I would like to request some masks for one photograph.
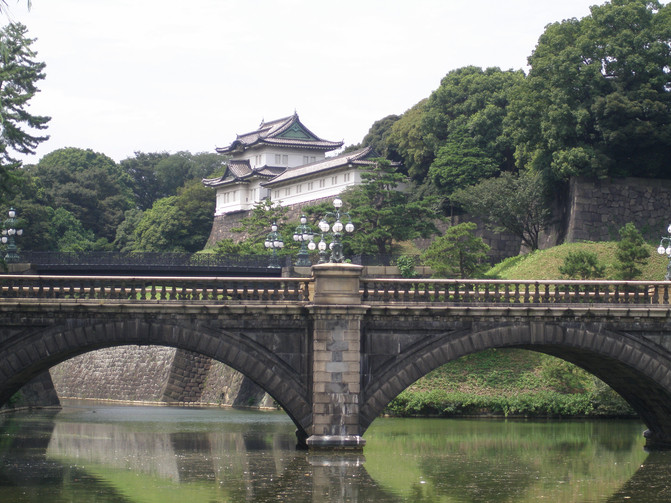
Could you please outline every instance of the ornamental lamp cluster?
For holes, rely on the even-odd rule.
[[[339,211],[343,204],[342,200],[337,195],[333,202],[335,212],[327,212],[318,224],[320,235],[319,243],[315,243],[315,233],[311,228],[305,215],[301,215],[299,224],[296,228],[292,238],[301,245],[295,265],[301,267],[308,267],[312,265],[309,255],[309,251],[319,250],[319,264],[328,262],[337,263],[343,262],[344,258],[341,239],[343,232],[350,233],[355,230],[349,213]],[[284,244],[277,232],[277,226],[274,222],[271,232],[266,239],[265,246],[272,249],[275,255],[275,248],[282,248]],[[347,223],[343,225],[342,218],[347,217]],[[328,221],[333,221],[332,225]]]
[[[15,236],[20,236],[24,233],[22,229],[16,229],[17,225],[16,212],[13,207],[8,212],[8,218],[4,221],[4,225],[2,231],[2,235],[0,239],[2,243],[7,245],[7,252],[4,258],[7,263],[15,263],[19,261],[18,249],[15,240]]]
[[[319,263],[324,263],[329,261],[333,263],[339,263],[343,262],[344,258],[341,239],[343,231],[351,234],[354,230],[354,226],[351,220],[350,214],[346,212],[340,213],[343,202],[338,196],[332,201],[336,212],[327,212],[321,220],[318,225],[321,232],[321,238],[319,243],[315,245],[314,241],[308,245],[311,250],[318,249],[320,257]],[[325,237],[328,237],[329,231],[331,231],[331,243],[327,245]],[[344,225],[341,220],[342,216],[346,216],[349,222]],[[330,260],[327,260],[328,253],[327,248],[331,251]],[[334,224],[329,224],[329,219],[334,220]]]
[[[297,227],[293,236],[294,241],[299,242],[301,246],[297,256],[296,266],[303,267],[307,267],[311,266],[311,262],[309,258],[308,249],[308,243],[313,242],[314,235],[310,227],[307,223],[307,217],[303,214],[300,218],[300,223]]]
[[[666,254],[669,259],[669,263],[667,266],[667,272],[665,277],[666,281],[671,280],[671,223],[667,229],[669,236],[661,238],[659,247],[657,248],[657,252],[661,255]]]
[[[267,249],[272,249],[272,256],[271,267],[280,267],[279,261],[277,255],[277,250],[284,248],[284,243],[281,236],[278,231],[278,226],[274,221],[271,227],[271,232],[267,236],[264,245]]]

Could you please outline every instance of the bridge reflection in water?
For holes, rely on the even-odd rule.
[[[289,502],[358,502],[509,501],[529,502],[543,500],[562,502],[589,501],[668,501],[671,452],[644,453],[636,422],[530,422],[467,420],[383,419],[371,429],[371,443],[366,454],[342,452],[337,454],[296,451],[292,425],[283,414],[213,409],[202,410],[142,407],[117,407],[75,404],[57,415],[17,416],[1,421],[0,501],[56,501],[141,502],[150,501]]]
[[[637,411],[648,428],[647,445],[652,448],[671,448],[671,311],[669,282],[443,280],[390,280],[361,278],[362,267],[348,264],[322,264],[313,267],[310,278],[45,277],[41,276],[0,276],[0,403],[5,402],[27,381],[53,365],[87,351],[126,344],[170,346],[205,355],[242,372],[272,396],[295,423],[299,440],[312,448],[363,448],[363,433],[398,393],[437,367],[465,355],[496,347],[516,347],[547,353],[579,365],[609,384]]]

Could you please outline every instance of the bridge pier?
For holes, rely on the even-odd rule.
[[[321,264],[313,267],[315,282],[314,303],[309,307],[313,321],[312,360],[312,431],[306,442],[309,449],[337,449],[362,450],[366,441],[361,437],[359,414],[359,398],[361,383],[361,322],[365,313],[359,292],[359,282],[363,267],[349,264]]]

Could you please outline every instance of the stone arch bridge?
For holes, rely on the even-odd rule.
[[[299,439],[311,448],[362,448],[365,442],[362,435],[391,399],[417,379],[451,360],[490,348],[515,347],[544,352],[579,365],[609,384],[638,412],[647,426],[647,446],[655,448],[671,448],[671,315],[670,282],[540,281],[362,279],[360,266],[345,264],[314,265],[310,278],[108,277],[0,275],[0,403],[6,402],[24,383],[57,363],[91,350],[130,344],[172,346],[214,358],[245,374],[271,395],[294,421]]]

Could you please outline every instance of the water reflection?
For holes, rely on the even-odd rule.
[[[100,502],[311,502],[429,502],[590,501],[670,501],[668,485],[671,453],[644,453],[641,424],[634,422],[527,422],[378,419],[368,432],[365,454],[316,455],[296,450],[292,424],[284,415],[237,411],[111,407],[81,407],[66,409],[55,417],[42,414],[5,418],[0,428],[0,501],[23,502],[95,501]]]

